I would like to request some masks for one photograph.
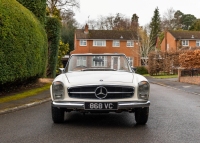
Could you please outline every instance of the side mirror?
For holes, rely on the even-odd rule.
[[[64,70],[64,68],[59,68],[60,74],[64,73],[65,68]]]
[[[134,68],[136,67],[131,66],[132,71],[136,73],[137,69],[138,68]]]

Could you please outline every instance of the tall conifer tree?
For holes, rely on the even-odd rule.
[[[161,21],[158,7],[157,7],[154,12],[154,16],[152,18],[150,25],[150,49],[153,50],[155,49],[157,39],[158,35],[161,31]]]

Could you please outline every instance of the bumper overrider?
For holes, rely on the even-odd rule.
[[[149,107],[150,105],[150,101],[146,101],[142,102],[141,101],[135,102],[137,101],[133,102],[128,101],[126,102],[117,102],[118,108],[116,108],[120,110],[122,109],[126,109],[124,110],[128,109],[126,110],[137,108]],[[84,110],[85,108],[85,102],[64,102],[52,101],[52,106],[55,107],[62,108],[73,109],[77,110],[81,109],[79,110]]]

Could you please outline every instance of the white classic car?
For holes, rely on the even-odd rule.
[[[146,124],[148,118],[150,102],[149,99],[149,93],[150,87],[149,83],[146,78],[134,72],[129,64],[128,60],[124,54],[86,54],[72,54],[65,68],[61,69],[61,74],[56,77],[52,83],[50,90],[52,102],[51,106],[52,110],[52,118],[54,123],[60,123],[64,122],[65,112],[78,111],[82,113],[92,113],[96,112],[101,113],[106,113],[113,112],[120,113],[124,111],[132,113],[135,113],[135,119],[136,123],[141,124]]]

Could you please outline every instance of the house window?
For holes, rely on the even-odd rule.
[[[200,47],[200,40],[197,40],[196,42],[196,46],[199,47]]]
[[[182,46],[189,46],[189,41],[187,40],[182,40]]]
[[[86,66],[86,56],[78,56],[77,59],[77,66]]]
[[[120,47],[120,41],[118,40],[113,40],[113,47]]]
[[[106,41],[104,40],[93,40],[93,46],[106,46]]]
[[[128,61],[131,67],[132,65],[133,67],[133,58],[131,57],[127,57]]]
[[[105,56],[94,56],[92,62],[92,66],[95,67],[106,67],[107,65],[107,57]]]
[[[87,40],[80,40],[80,46],[87,46]]]
[[[134,47],[134,44],[133,40],[128,40],[127,43],[127,47]]]

